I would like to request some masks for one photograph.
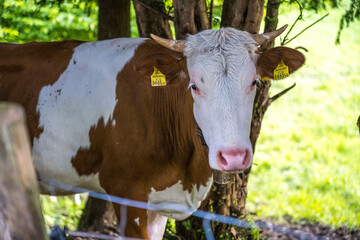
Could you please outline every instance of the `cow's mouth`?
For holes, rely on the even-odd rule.
[[[213,169],[213,181],[219,184],[226,184],[233,183],[235,182],[236,174],[240,172],[239,171],[225,172]]]

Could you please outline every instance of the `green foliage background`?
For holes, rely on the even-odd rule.
[[[0,3],[0,38],[2,41],[13,42],[46,41],[55,41],[67,39],[88,40],[96,40],[97,28],[97,12],[98,8],[95,3],[79,3],[75,8],[73,3],[69,2],[65,2],[61,5],[57,4],[36,5],[34,0],[2,0]]]
[[[305,11],[304,18],[294,30],[292,36],[325,13],[326,6],[336,5],[340,9],[331,11],[330,16],[291,42],[290,47],[302,46],[308,49],[306,65],[289,79],[285,81],[275,82],[271,90],[273,94],[288,86],[293,82],[297,82],[297,87],[274,103],[266,113],[261,134],[257,146],[252,173],[250,177],[247,205],[249,211],[259,218],[271,217],[281,221],[287,214],[297,221],[305,220],[335,226],[345,225],[351,227],[360,227],[360,137],[355,123],[360,111],[360,27],[357,21],[343,32],[341,45],[334,46],[340,20],[356,1],[351,0],[344,3],[336,1],[329,1],[315,11]],[[0,5],[0,40],[8,42],[53,41],[68,39],[74,39],[92,41],[96,40],[97,26],[97,4],[91,1],[63,1],[62,5],[55,1],[51,4],[39,5],[33,0],[1,0]],[[60,224],[75,229],[84,202],[77,206],[71,198],[58,198],[56,203],[44,196],[42,202],[47,225]],[[280,8],[280,25],[293,22],[297,16],[296,2]],[[213,27],[219,27],[222,0],[215,2]],[[138,36],[133,8],[131,28],[133,38]],[[315,1],[304,1],[306,9],[311,9]],[[355,7],[351,12],[356,20],[359,9]]]

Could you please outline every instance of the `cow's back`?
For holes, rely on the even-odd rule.
[[[79,150],[88,148],[90,144],[89,131],[101,121],[107,122],[111,119],[116,103],[116,79],[117,75],[132,56],[137,46],[142,43],[143,39],[132,40],[128,39],[116,39],[107,41],[84,43],[77,41],[69,41],[50,43],[0,44],[0,100],[16,102],[24,106],[27,114],[27,119],[35,164],[37,172],[44,178],[51,178],[62,182],[101,191],[96,174],[80,177],[72,165],[71,160]],[[42,190],[49,193],[48,189]]]
[[[73,54],[74,48],[82,43],[78,41],[64,41],[66,42],[43,43],[12,44],[8,43],[0,43],[0,101],[10,101],[18,103],[25,107],[27,114],[27,122],[31,139],[39,136],[40,132],[38,120],[38,115],[36,112],[36,107],[40,91],[43,86],[50,85],[57,81],[62,72],[66,69]]]

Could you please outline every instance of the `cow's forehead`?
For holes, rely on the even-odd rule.
[[[218,30],[206,30],[201,32],[194,35],[189,35],[186,40],[185,56],[189,57],[193,57],[195,55],[203,54],[212,51],[234,52],[238,51],[247,50],[251,50],[255,49],[256,43],[249,33],[242,31],[237,30],[233,28],[222,28]]]
[[[224,79],[234,80],[237,79],[239,80],[246,76],[248,72],[255,75],[253,63],[255,58],[253,55],[256,48],[256,43],[250,35],[249,33],[231,28],[224,28],[219,30],[209,30],[198,33],[198,34],[189,36],[186,41],[186,47],[185,54],[188,59],[188,67],[190,75],[193,73],[196,75],[202,75],[209,79],[217,82]]]

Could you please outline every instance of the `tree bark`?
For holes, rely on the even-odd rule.
[[[174,0],[173,3],[175,14],[175,20],[174,22],[176,35],[176,39],[185,39],[188,34],[195,34],[200,31],[207,29],[210,29],[210,23],[207,15],[207,11],[206,0]]]
[[[130,0],[99,0],[98,3],[99,4],[98,37],[99,40],[116,38],[121,37],[130,37]]]
[[[139,37],[149,37],[151,33],[164,38],[169,39],[173,39],[168,19],[172,17],[166,15],[164,5],[162,0],[135,0],[133,1],[136,14],[137,25],[138,27]]]
[[[263,14],[264,0],[224,0],[223,7],[221,22],[221,27],[232,27],[241,30],[247,31],[254,34],[259,32],[260,25],[262,18]]]
[[[267,7],[265,21],[265,27],[264,32],[270,32],[276,30],[278,23],[278,13],[279,7],[281,3],[281,0],[269,0],[267,3]],[[260,50],[264,51],[267,49],[274,47],[274,41],[275,40],[271,41],[266,44],[262,45]]]
[[[103,200],[89,197],[87,201],[86,205],[78,225],[78,230],[83,231],[90,231],[94,232],[98,231],[104,233],[106,232],[106,229],[110,229],[110,231],[117,231],[117,220],[112,203],[111,202],[107,202]]]

